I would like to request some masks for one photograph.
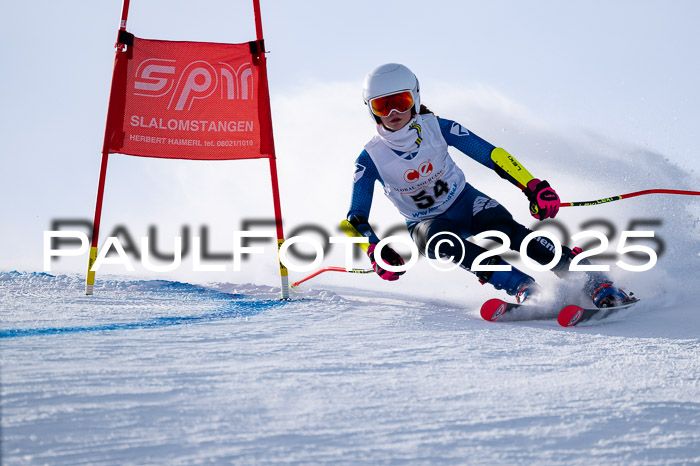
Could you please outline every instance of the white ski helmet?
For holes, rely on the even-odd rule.
[[[363,99],[372,118],[378,123],[380,122],[379,118],[373,113],[369,102],[375,98],[398,93],[404,91],[409,91],[413,99],[414,105],[413,111],[418,115],[420,107],[420,92],[418,79],[410,69],[403,65],[394,63],[389,63],[380,66],[371,71],[366,77],[363,84]]]

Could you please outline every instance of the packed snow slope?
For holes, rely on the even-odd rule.
[[[2,447],[4,464],[56,464],[341,463],[584,464],[688,464],[700,461],[699,318],[696,305],[680,305],[667,295],[653,296],[607,320],[581,328],[563,329],[553,319],[499,323],[481,321],[476,307],[428,297],[418,300],[376,291],[299,289],[291,302],[279,302],[275,288],[252,285],[218,283],[205,286],[169,281],[143,281],[113,278],[100,281],[93,297],[82,296],[83,279],[75,276],[7,272],[0,275],[2,374]]]
[[[700,462],[700,291],[699,207],[697,199],[652,195],[593,207],[563,208],[555,221],[540,224],[569,244],[571,234],[593,228],[609,237],[608,253],[614,253],[624,230],[654,231],[654,238],[631,242],[650,246],[659,257],[655,267],[645,272],[626,272],[614,264],[618,260],[640,265],[649,259],[626,254],[605,258],[617,283],[642,299],[635,307],[581,328],[563,329],[553,318],[492,323],[479,318],[479,305],[489,297],[505,297],[462,270],[436,272],[423,259],[397,282],[387,284],[373,275],[325,273],[302,285],[289,302],[279,302],[275,261],[268,255],[251,261],[245,274],[201,284],[201,279],[157,280],[99,274],[94,297],[84,297],[82,275],[5,272],[0,274],[0,341],[2,372],[2,462],[8,464],[370,463],[551,464],[686,464]],[[698,177],[653,152],[584,135],[561,136],[516,122],[523,132],[481,135],[514,152],[533,173],[543,173],[566,201],[590,200],[646,188],[699,189]],[[285,222],[303,222],[312,217],[330,231],[342,216],[349,189],[352,156],[347,157],[348,171],[339,175],[338,161],[311,146],[306,153],[279,160],[284,172],[280,187],[298,199],[317,199],[313,212],[303,201],[285,206]],[[489,171],[454,154],[473,184],[508,207],[517,220],[533,227],[523,195]],[[560,304],[586,300],[576,292],[576,282],[562,282],[546,272],[531,272],[548,292],[546,298]],[[381,237],[399,218],[378,191],[371,215]],[[304,159],[326,174],[315,183],[301,183],[293,161]],[[183,171],[183,185],[228,186],[225,179],[206,181],[212,171]],[[338,248],[322,265],[342,265],[343,253]],[[493,121],[475,119],[469,129],[498,127]],[[194,195],[181,208],[207,205]],[[122,211],[140,212],[124,199]],[[467,123],[471,116],[455,114],[453,118]],[[336,187],[347,181],[347,193]]]

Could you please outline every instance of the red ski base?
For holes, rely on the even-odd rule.
[[[558,315],[557,320],[560,325],[564,327],[570,327],[576,325],[583,315],[584,310],[582,307],[574,305],[570,305],[565,307],[560,311]]]
[[[497,320],[501,317],[507,312],[515,308],[519,307],[519,305],[514,303],[509,303],[499,299],[490,299],[483,304],[481,308],[481,314],[482,318],[488,321],[492,322]]]
[[[594,319],[596,320],[605,318],[623,309],[627,309],[640,300],[633,297],[622,305],[614,307],[594,308],[585,308],[574,305],[570,305],[563,308],[559,313],[557,319],[558,323],[564,327],[571,327],[583,322]]]
[[[550,316],[552,308],[534,305],[511,303],[498,299],[490,299],[481,306],[480,312],[482,319],[492,322],[502,319],[504,316],[508,316],[507,320],[529,320],[541,318],[545,314]],[[564,327],[571,327],[586,321],[603,319],[620,310],[628,308],[640,300],[632,298],[624,304],[616,307],[602,308],[585,308],[575,305],[569,305],[561,309],[557,316],[557,320],[560,325]]]

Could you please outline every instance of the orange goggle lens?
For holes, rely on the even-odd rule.
[[[370,105],[373,113],[378,116],[383,117],[389,116],[391,112],[395,110],[400,113],[406,112],[412,108],[414,104],[410,91],[405,91],[396,94],[375,98],[370,101]]]

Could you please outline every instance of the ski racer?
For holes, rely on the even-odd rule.
[[[471,186],[448,152],[448,146],[454,147],[475,161],[494,170],[497,174],[522,190],[529,202],[531,215],[538,220],[556,217],[561,200],[548,182],[533,177],[508,153],[484,140],[456,122],[436,116],[420,102],[419,81],[405,65],[390,63],[379,66],[368,74],[363,83],[363,99],[376,126],[376,134],[365,146],[355,163],[353,191],[347,219],[361,235],[367,237],[370,243],[367,253],[375,272],[384,280],[396,281],[403,272],[391,272],[381,267],[384,262],[396,267],[405,264],[401,256],[388,246],[383,248],[381,258],[375,256],[376,245],[380,241],[368,222],[375,181],[381,183],[388,198],[406,219],[408,231],[421,253],[435,260],[435,246],[454,234],[461,239],[461,244],[443,241],[437,252],[442,257],[451,257],[462,268],[469,271],[475,258],[486,250],[465,239],[487,230],[498,230],[509,237],[511,250],[519,250],[523,239],[532,231],[514,220],[508,210],[494,199]],[[508,271],[473,272],[482,284],[488,283],[512,296],[520,303],[540,293],[539,287],[531,276],[513,267]],[[628,295],[613,284],[609,276],[601,272],[586,272],[587,277],[584,289],[597,307],[611,307],[629,301]],[[549,264],[554,258],[554,245],[547,237],[541,236],[528,243],[527,255],[540,264]],[[559,277],[567,275],[571,260],[582,250],[563,246],[561,259],[551,270]],[[518,179],[504,168],[505,164],[494,162],[505,159],[518,168]],[[508,265],[500,256],[491,256],[488,265]],[[580,264],[591,264],[583,259]]]

